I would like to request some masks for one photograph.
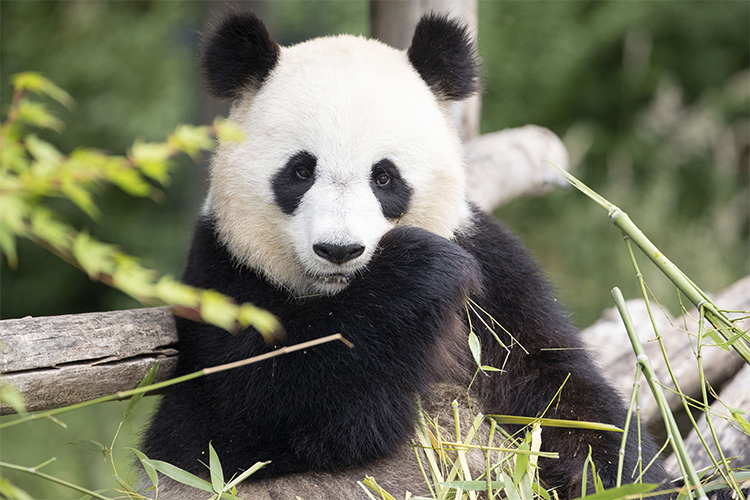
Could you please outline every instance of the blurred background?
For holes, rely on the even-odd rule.
[[[482,133],[530,123],[547,127],[561,137],[570,151],[573,173],[627,212],[653,242],[705,291],[718,291],[750,272],[749,228],[750,224],[750,2],[479,1],[479,51],[484,63]],[[78,104],[72,112],[59,107],[58,114],[67,124],[65,132],[40,134],[66,152],[78,147],[94,147],[122,155],[136,139],[159,142],[180,123],[208,123],[227,110],[204,95],[196,60],[200,26],[224,3],[200,1],[69,1],[1,2],[0,7],[0,109],[5,117],[10,99],[12,74],[29,70],[39,71],[72,94]],[[628,298],[640,295],[619,231],[609,222],[605,211],[572,188],[562,188],[542,197],[513,201],[496,214],[527,243],[556,287],[578,326],[588,326],[611,304],[610,289],[618,285]],[[193,222],[207,188],[205,160],[197,164],[183,157],[162,202],[129,198],[114,187],[102,191],[99,203],[106,217],[98,225],[65,202],[52,203],[78,228],[87,228],[96,238],[117,244],[159,270],[179,276],[184,265]],[[11,271],[3,261],[0,271],[0,315],[3,319],[139,307],[133,300],[101,284],[28,242],[19,241],[19,266]],[[0,434],[0,460],[30,466],[58,457],[45,471],[94,489],[113,487],[111,466],[101,455],[66,443],[88,438],[110,445],[125,406],[111,404],[61,417],[68,429],[48,420]],[[282,46],[322,35],[341,33],[369,34],[368,5],[365,0],[323,1],[232,2],[256,11]],[[115,447],[121,475],[129,468],[130,458],[122,447],[133,446],[153,402],[147,399],[119,437]],[[7,473],[7,477],[39,499],[78,498],[82,495],[33,478]],[[647,281],[662,302],[678,313],[676,291],[643,263]]]

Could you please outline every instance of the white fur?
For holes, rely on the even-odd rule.
[[[446,103],[440,103],[410,64],[405,53],[372,40],[344,35],[316,39],[283,49],[278,63],[258,92],[250,91],[234,105],[229,117],[246,133],[245,142],[221,144],[214,158],[211,171],[211,189],[203,212],[215,214],[221,239],[241,262],[264,272],[266,276],[298,295],[339,292],[347,282],[338,278],[365,268],[383,234],[397,223],[385,218],[369,184],[371,165],[385,158],[392,160],[414,191],[407,212],[398,223],[418,226],[450,239],[470,218],[465,192],[465,177],[461,146],[446,110]],[[284,214],[275,203],[270,180],[294,153],[305,150],[318,157],[314,182],[292,216]],[[364,244],[364,255],[338,266],[314,254],[314,243]]]

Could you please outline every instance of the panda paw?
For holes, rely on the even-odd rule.
[[[480,276],[478,263],[472,256],[457,244],[447,239],[416,227],[400,226],[391,230],[381,238],[378,251],[368,267],[369,278],[383,280],[383,286],[393,290],[402,289],[429,296],[433,294],[454,295],[462,301],[468,296],[480,290]]]

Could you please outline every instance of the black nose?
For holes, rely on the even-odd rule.
[[[327,260],[336,264],[341,264],[362,255],[366,247],[357,244],[345,245],[321,244],[316,244],[312,247],[317,255]]]

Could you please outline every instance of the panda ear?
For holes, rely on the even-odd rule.
[[[466,25],[445,15],[431,13],[422,17],[415,30],[410,47],[406,53],[412,65],[437,96],[442,99],[453,100],[465,99],[479,90],[479,60]]]
[[[258,89],[279,60],[280,48],[278,44],[269,34],[261,20],[252,12],[231,12],[212,26],[204,37],[201,64],[209,92],[216,97],[222,99],[233,99],[239,96],[243,90],[250,88]]]

